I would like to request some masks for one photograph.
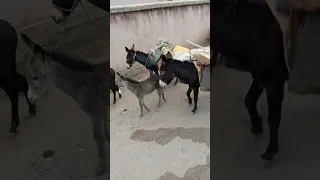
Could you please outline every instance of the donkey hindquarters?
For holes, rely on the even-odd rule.
[[[165,103],[166,101],[166,100],[164,96],[164,92],[160,85],[159,84],[160,76],[157,74],[153,74],[147,79],[143,81],[139,82],[135,80],[128,78],[124,77],[118,73],[117,74],[119,75],[120,79],[120,83],[122,87],[126,87],[127,88],[138,98],[139,102],[140,110],[141,110],[140,117],[144,116],[143,115],[143,107],[148,111],[150,111],[148,107],[145,105],[144,100],[144,96],[149,94],[153,92],[156,88],[159,99],[158,102],[158,107],[162,106],[161,105],[161,95]]]
[[[19,96],[19,91],[22,91],[27,98],[28,84],[25,77],[17,72],[16,67],[16,60],[17,38],[17,34],[13,26],[8,22],[0,18],[0,86],[5,92],[8,96],[11,102],[11,124],[9,132],[13,133],[17,133],[17,129],[20,123],[19,116],[18,102]],[[29,114],[36,114],[35,105],[31,104],[26,97],[29,108]]]
[[[199,94],[200,83],[198,75],[198,71],[193,62],[187,61],[182,61],[171,59],[166,58],[166,56],[162,55],[161,57],[164,63],[162,68],[164,72],[161,76],[159,82],[162,87],[164,87],[171,82],[174,78],[175,77],[179,78],[180,82],[184,84],[188,84],[190,86],[189,87],[186,93],[188,100],[188,102],[191,106],[192,102],[191,93],[193,90],[194,100],[194,106],[192,110],[193,113],[196,113],[197,109],[198,96]]]
[[[227,64],[236,64],[240,66],[243,70],[250,72],[253,78],[252,84],[245,98],[245,104],[250,116],[252,126],[250,131],[256,135],[263,132],[262,120],[257,110],[256,105],[264,89],[266,90],[268,109],[268,119],[270,134],[270,138],[267,150],[262,154],[261,159],[267,160],[269,164],[278,151],[278,133],[281,117],[282,102],[284,95],[284,84],[289,76],[285,62],[282,31],[280,26],[267,5],[259,5],[241,1],[236,4],[231,2],[217,1],[213,1],[213,6],[211,22],[214,28],[211,29],[211,45],[216,51],[221,53],[226,59]]]
[[[114,69],[110,68],[110,89],[113,93],[113,104],[117,103],[116,102],[116,92],[118,92],[119,96],[120,99],[121,97],[121,93],[118,86],[116,85],[115,80],[115,73]]]

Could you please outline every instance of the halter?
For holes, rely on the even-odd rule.
[[[136,59],[136,52],[134,52],[133,57],[133,62],[130,64],[129,65],[131,66],[135,63]]]
[[[70,9],[67,9],[60,7],[53,2],[55,1],[52,1],[52,5],[56,8],[63,11],[69,12],[73,12],[75,8],[80,1],[81,4],[81,0],[74,0],[74,2]]]

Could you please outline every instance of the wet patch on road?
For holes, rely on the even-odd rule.
[[[177,137],[179,137],[182,139],[190,139],[194,142],[201,143],[205,143],[210,148],[210,128],[188,128],[188,129],[181,127],[177,128],[161,128],[154,130],[147,130],[141,129],[137,130],[131,135],[131,139],[136,141],[145,142],[155,142],[160,145],[165,145]],[[174,173],[168,172],[164,173],[158,180],[203,180],[210,179],[210,156],[208,154],[206,164],[202,165],[198,165],[194,167],[188,169],[183,177],[177,177]]]
[[[156,130],[149,130],[139,129],[134,132],[131,136],[131,139],[136,141],[145,142],[150,142],[154,141],[158,144],[161,145],[165,145],[174,139],[174,138],[179,137],[182,139],[191,139],[193,142],[204,143],[209,147],[210,147],[210,129],[208,128],[191,128],[187,129],[182,127],[177,127],[179,128],[160,128]]]

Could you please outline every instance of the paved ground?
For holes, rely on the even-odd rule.
[[[199,98],[198,113],[193,115],[186,99],[185,92],[187,88],[186,85],[179,84],[176,86],[167,88],[165,95],[168,101],[160,108],[156,108],[156,93],[149,95],[145,101],[151,112],[145,114],[144,118],[139,118],[137,99],[128,91],[124,93],[123,98],[111,107],[111,180],[179,180],[205,180],[209,179],[209,158],[210,154],[209,129],[209,93],[201,92]],[[49,97],[38,102],[38,117],[28,118],[25,100],[20,97],[20,115],[21,119],[20,134],[14,139],[9,139],[8,131],[10,116],[9,104],[7,100],[2,100],[0,106],[1,123],[0,130],[0,169],[1,179],[10,180],[68,180],[72,179],[83,180],[92,180],[96,159],[95,145],[92,139],[91,125],[86,115],[77,107],[75,102],[58,90],[54,90]],[[41,158],[44,150],[53,150],[57,153],[52,160],[46,161]]]
[[[320,115],[320,98],[313,96],[298,96],[287,93],[284,102],[282,121],[280,128],[280,151],[275,160],[275,166],[271,169],[267,170],[263,168],[263,162],[259,159],[260,155],[264,152],[268,141],[267,108],[265,94],[259,103],[258,108],[264,119],[264,125],[265,129],[264,138],[261,142],[255,142],[250,133],[250,126],[243,99],[250,85],[251,81],[250,75],[236,71],[218,67],[211,75],[212,84],[211,93],[211,112],[210,116],[211,120],[211,141],[213,146],[211,153],[212,159],[210,168],[212,179],[219,180],[231,180],[235,179],[240,180],[279,180],[288,179],[292,180],[311,179],[319,179],[320,151],[319,141],[320,133],[320,123],[319,119]]]
[[[137,98],[130,92],[125,92],[124,97],[115,105],[111,109],[111,180],[123,180],[127,179],[140,180],[209,180],[210,132],[209,126],[210,122],[209,109],[210,97],[209,92],[200,92],[199,96],[198,111],[194,116],[191,112],[192,108],[187,102],[187,98],[185,94],[187,86],[180,83],[166,89],[165,94],[167,102],[163,103],[162,107],[157,108],[157,102],[158,100],[156,92],[146,97],[145,104],[149,107],[151,112],[146,114],[140,119],[140,111]]]

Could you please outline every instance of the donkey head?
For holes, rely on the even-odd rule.
[[[126,60],[126,68],[129,68],[127,69],[131,68],[135,61],[135,59],[136,53],[134,47],[134,43],[132,47],[130,48],[132,49],[128,49],[126,46],[125,49],[127,53]]]
[[[34,42],[25,34],[21,34],[21,37],[24,42],[29,48],[32,52],[32,55],[31,55],[27,65],[27,78],[29,86],[28,96],[29,100],[33,102],[39,97],[47,93],[47,90],[51,81],[50,76],[50,65],[48,61],[46,61],[46,50],[45,50],[39,45]]]
[[[119,77],[118,85],[119,89],[118,91],[119,93],[120,94],[124,93],[127,87],[127,84],[125,79],[122,75],[117,72],[116,72]]]
[[[73,12],[80,0],[52,0],[52,19],[56,22],[54,23],[60,24],[58,23],[62,22],[66,21],[67,17]]]
[[[164,88],[166,86],[174,79],[175,75],[173,69],[171,69],[168,65],[168,60],[165,55],[161,55],[162,63],[160,69],[160,76],[159,85]]]

